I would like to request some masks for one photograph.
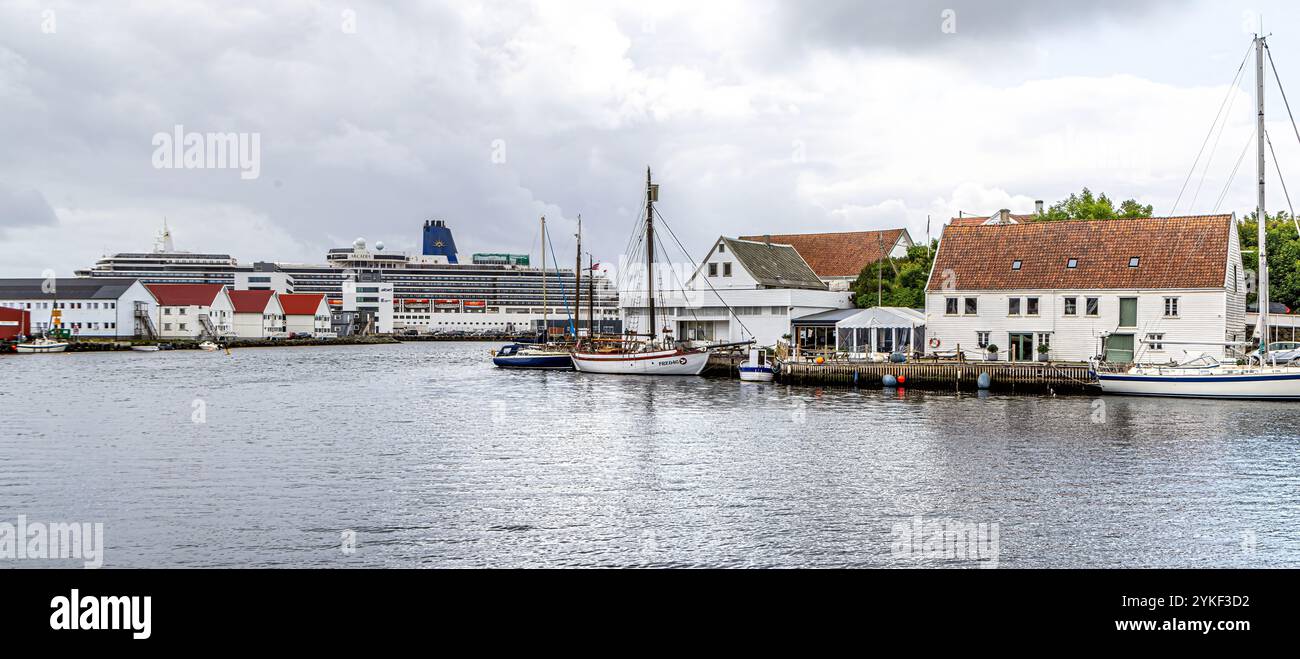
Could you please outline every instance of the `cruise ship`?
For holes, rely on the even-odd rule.
[[[568,325],[574,294],[574,269],[533,267],[529,255],[491,253],[473,254],[468,264],[460,261],[451,230],[442,219],[424,221],[422,254],[414,255],[385,251],[382,241],[371,246],[361,237],[349,247],[329,249],[322,264],[259,262],[243,265],[228,254],[189,253],[175,249],[170,227],[164,225],[151,252],[121,253],[99,259],[92,268],[75,272],[78,277],[135,277],[146,283],[221,283],[235,290],[274,290],[285,293],[322,293],[334,311],[380,311],[373,307],[345,308],[345,281],[391,283],[393,332],[480,331],[527,332],[539,330],[543,317],[548,317],[553,333]],[[601,272],[594,273],[594,327],[599,334],[620,332],[617,290]],[[589,281],[584,275],[581,314],[585,327],[588,311]]]

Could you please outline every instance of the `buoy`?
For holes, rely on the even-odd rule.
[[[986,390],[990,388],[991,384],[991,375],[987,372],[981,372],[977,379],[977,387],[982,390]]]
[[[907,378],[903,375],[899,375],[897,378],[897,382],[901,385],[905,383]]]
[[[824,358],[819,356],[815,359],[815,363],[819,365],[823,364],[824,362]]]
[[[885,387],[894,387],[898,385],[899,381],[894,375],[890,374],[884,375],[882,380]]]

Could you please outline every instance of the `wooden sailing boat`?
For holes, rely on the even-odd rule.
[[[591,338],[576,349],[571,358],[577,370],[585,373],[659,375],[698,375],[707,367],[710,351],[706,348],[693,349],[672,343],[668,332],[659,330],[656,312],[654,284],[654,204],[658,196],[658,186],[652,183],[650,169],[647,167],[645,221],[644,225],[646,253],[648,318],[647,333],[638,337],[630,334],[622,338],[603,341]]]
[[[1266,241],[1267,217],[1265,210],[1265,145],[1263,60],[1267,46],[1263,34],[1254,37],[1256,62],[1258,202],[1257,207],[1258,229],[1258,321],[1255,330],[1260,342],[1260,350],[1246,366],[1224,365],[1207,355],[1173,366],[1134,366],[1123,372],[1111,373],[1098,371],[1096,374],[1103,392],[1130,395],[1254,399],[1300,399],[1300,367],[1279,365],[1269,351],[1269,284]]]

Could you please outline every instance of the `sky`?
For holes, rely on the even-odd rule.
[[[546,215],[561,263],[572,262],[575,219],[583,217],[584,248],[602,262],[617,261],[637,221],[648,166],[661,187],[658,210],[695,260],[720,236],[906,227],[918,242],[957,213],[1030,212],[1037,198],[1053,203],[1083,188],[1153,204],[1157,215],[1249,211],[1254,207],[1253,58],[1232,84],[1262,17],[1284,90],[1300,100],[1300,8],[1288,2],[918,0],[911,2],[735,0],[424,2],[42,2],[0,1],[0,277],[69,276],[106,253],[149,250],[165,217],[179,250],[229,253],[241,261],[323,262],[325,250],[362,239],[418,254],[423,220],[442,219],[453,229],[460,252],[539,253],[537,219]],[[1272,79],[1266,93],[1268,128],[1284,176],[1300,172],[1300,144]],[[1287,207],[1270,162],[1269,207]],[[221,154],[208,136],[236,137]],[[1227,120],[1210,132],[1220,107]]]

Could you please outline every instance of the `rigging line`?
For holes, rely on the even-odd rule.
[[[1193,175],[1211,135],[1212,135],[1226,104],[1233,93],[1237,88],[1237,82],[1244,70],[1244,66],[1254,45],[1253,39],[1246,51],[1223,100],[1192,165],[1169,214],[1173,215]]]
[[[1189,209],[1195,209],[1196,203],[1214,156],[1217,152],[1217,149],[1230,117],[1231,109],[1235,103],[1237,94],[1229,94],[1230,99],[1223,114],[1223,120],[1219,125],[1219,129],[1215,137],[1213,145],[1207,155],[1198,184],[1191,201],[1189,205]],[[1233,89],[1236,87],[1236,81],[1234,81]]]
[[[1293,115],[1273,59],[1271,56],[1271,49],[1265,41],[1265,51],[1268,56],[1269,62],[1275,77],[1277,84],[1294,131],[1298,140],[1300,140],[1300,128],[1297,128],[1296,122]]]
[[[1288,206],[1289,213],[1297,230],[1300,235],[1300,220],[1297,220],[1288,190],[1285,184],[1285,180],[1280,169],[1280,165],[1271,142],[1271,138],[1266,129],[1265,134],[1266,140],[1278,175],[1279,181],[1283,190]]]
[[[1255,131],[1252,131],[1249,138],[1229,176],[1225,183],[1224,187],[1219,196],[1213,209],[1213,212],[1217,212],[1222,204],[1231,186],[1249,148],[1255,137]]]
[[[557,264],[556,269],[556,279],[559,284],[562,295],[562,300],[566,310],[566,314],[568,318],[570,331],[575,332],[572,315],[568,304],[567,295],[563,280],[560,276],[560,269]],[[542,248],[544,249],[549,245],[552,258],[558,262],[549,233],[546,236],[546,244]],[[545,336],[549,342],[549,328],[545,328]],[[544,269],[543,278],[547,276]]]
[[[673,268],[670,268],[674,279],[680,284],[683,295],[683,303],[688,305],[684,307],[690,314],[692,318],[696,323],[701,322],[693,307],[689,306],[689,301],[685,299],[686,294],[685,287],[685,283],[681,279]],[[664,252],[666,252],[666,246],[662,241],[661,237],[656,235],[655,239]],[[666,297],[663,299],[665,308],[667,306],[667,302]]]
[[[688,252],[677,237],[666,220],[656,208],[655,213],[660,219],[672,238],[695,269],[696,273],[701,269],[690,256]],[[742,329],[752,337],[754,336],[735,311],[722,297],[712,285],[705,276],[704,280],[714,294],[727,309],[740,325]]]

